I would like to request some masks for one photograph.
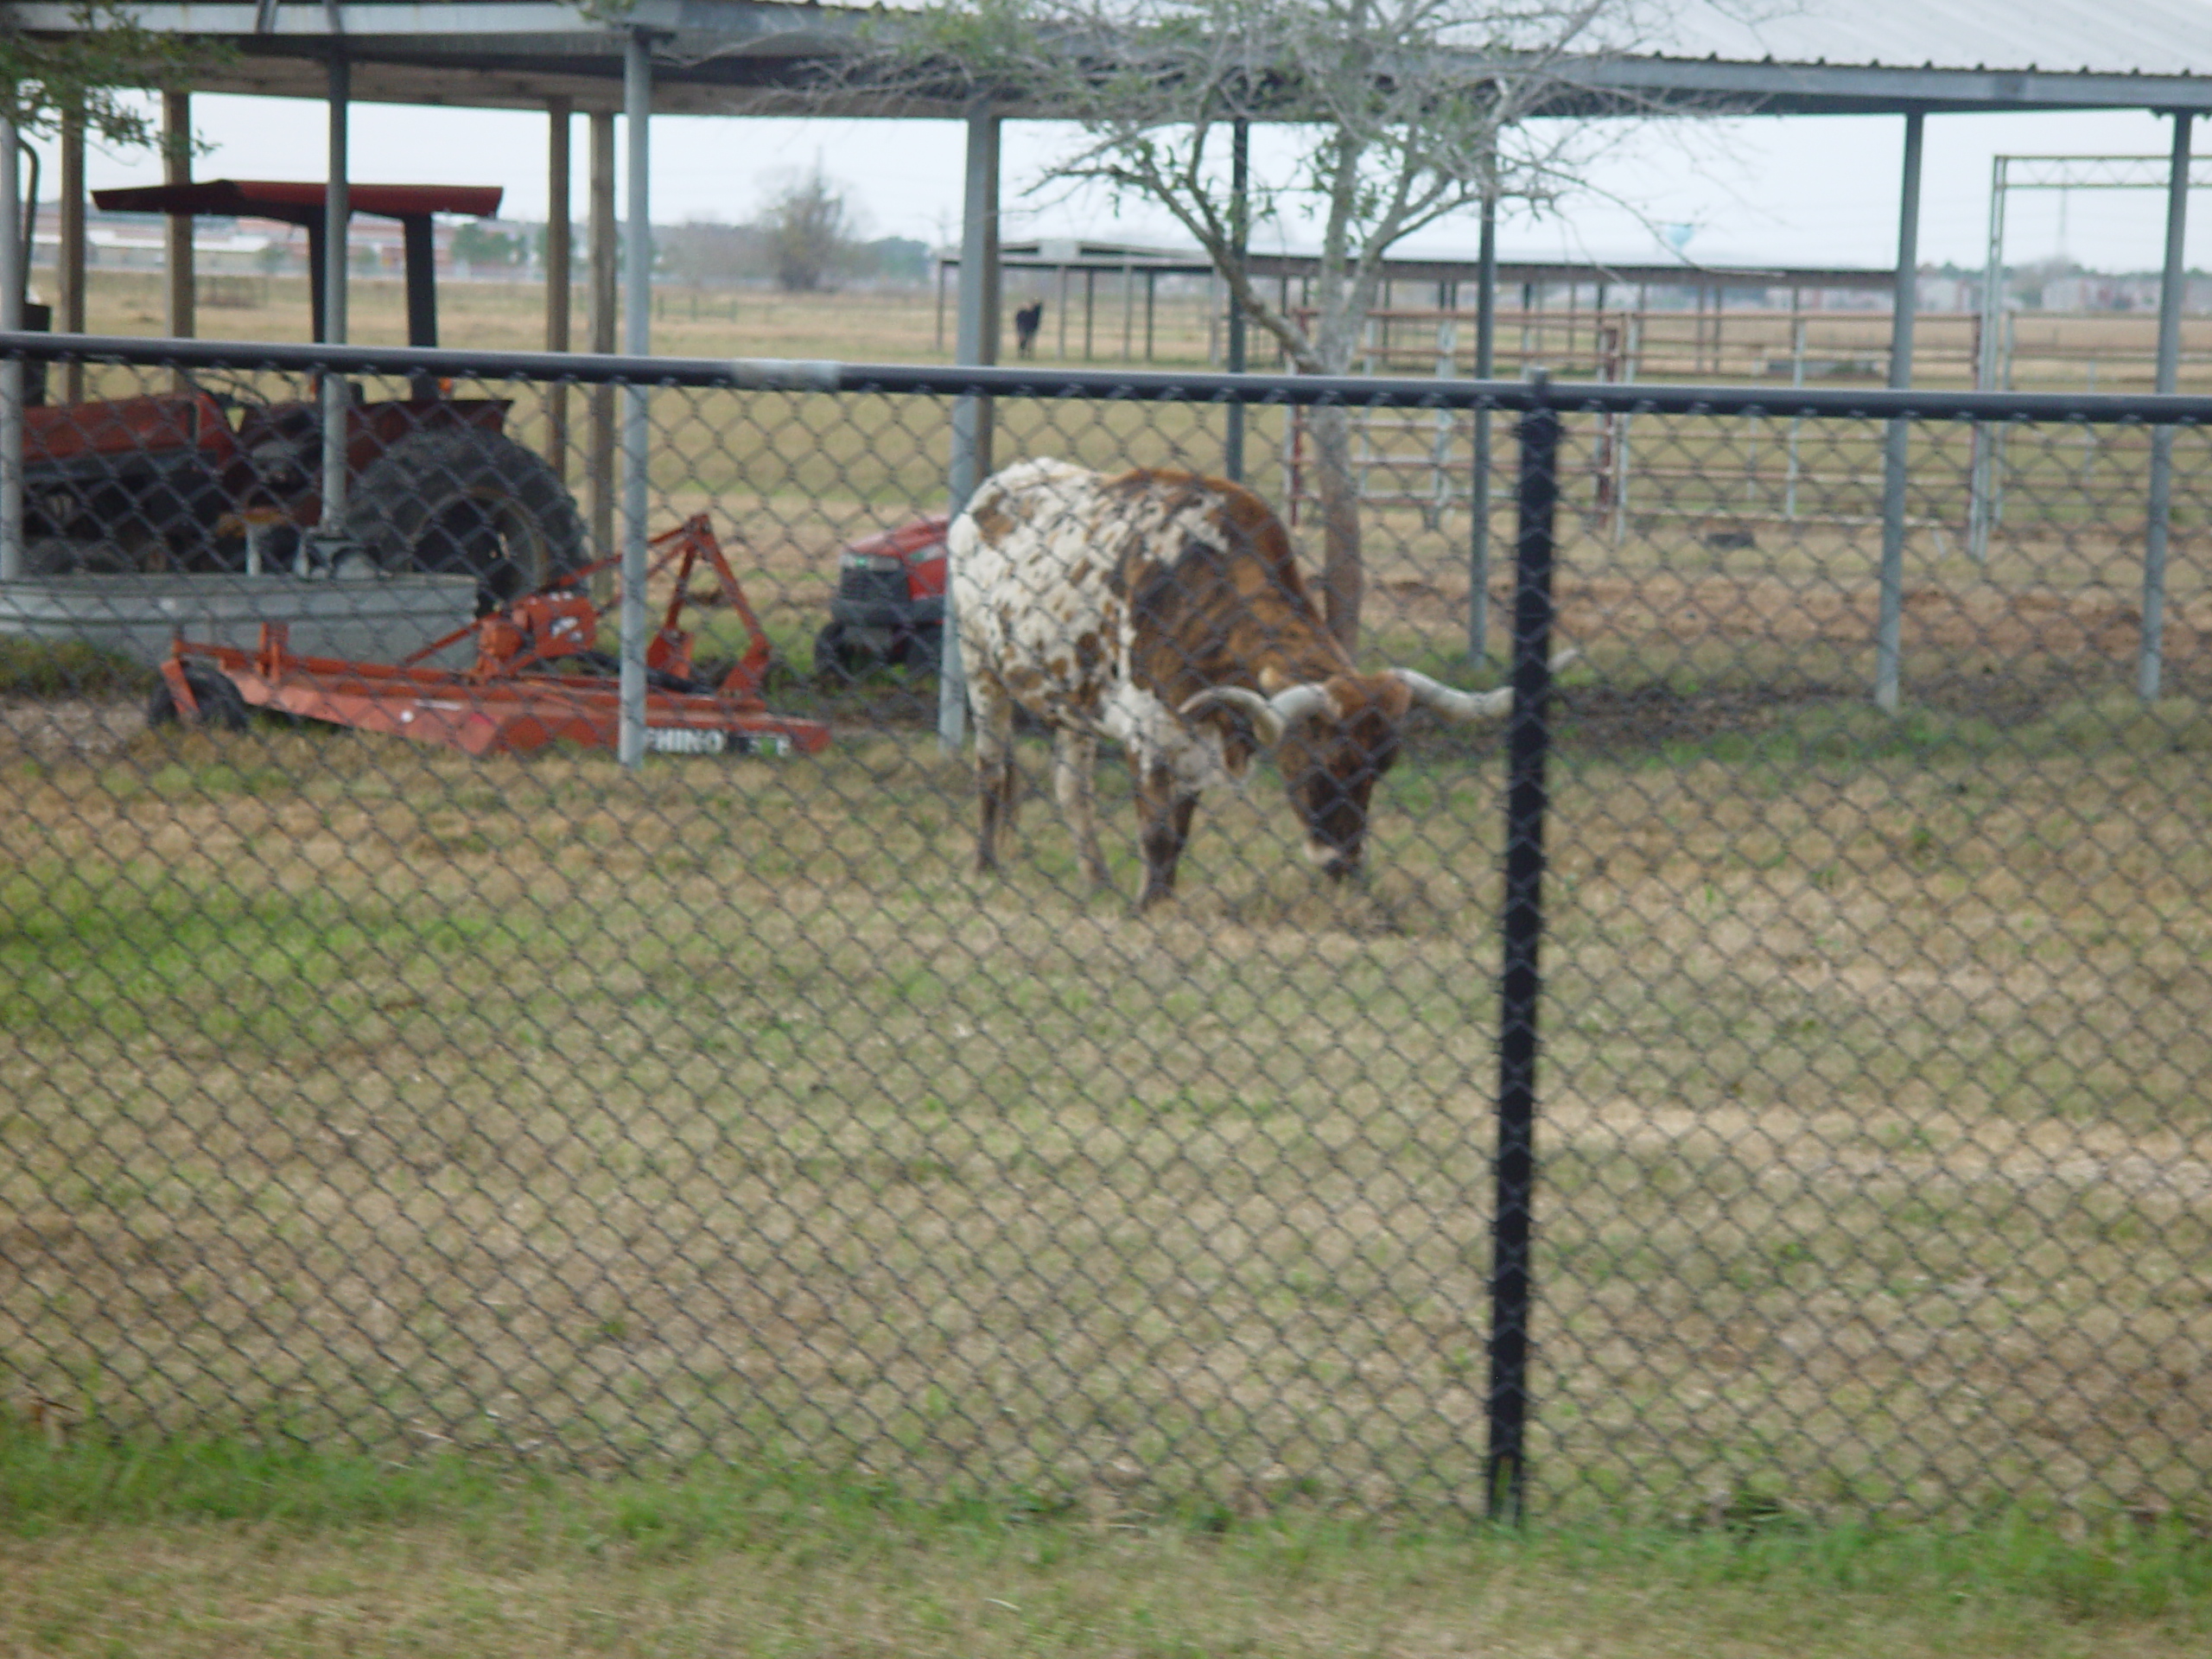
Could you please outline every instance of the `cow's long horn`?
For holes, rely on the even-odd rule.
[[[1411,691],[1413,701],[1455,722],[1467,722],[1504,715],[1512,709],[1513,690],[1509,686],[1480,694],[1452,688],[1414,670],[1396,668],[1389,671]]]
[[[1414,702],[1427,706],[1449,720],[1463,722],[1503,715],[1510,712],[1513,701],[1513,690],[1509,686],[1484,693],[1472,693],[1450,687],[1410,669],[1395,668],[1389,671],[1410,690]],[[1580,657],[1580,647],[1567,647],[1554,654],[1549,665],[1554,674]]]
[[[1291,726],[1330,707],[1330,696],[1325,685],[1308,683],[1292,685],[1270,698],[1244,688],[1231,686],[1212,686],[1186,700],[1179,711],[1187,716],[1211,704],[1224,703],[1243,710],[1251,719],[1262,747],[1273,748]]]

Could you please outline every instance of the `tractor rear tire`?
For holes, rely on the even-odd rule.
[[[364,470],[349,489],[346,525],[351,538],[369,550],[383,570],[470,575],[477,582],[479,614],[487,613],[582,567],[587,561],[585,530],[572,498],[545,461],[500,433],[470,426],[423,430],[400,440]]]
[[[199,710],[195,724],[203,728],[241,732],[248,729],[249,708],[239,688],[228,676],[204,663],[187,662],[182,672]],[[182,717],[166,676],[159,677],[147,705],[147,721],[151,728],[179,723]]]

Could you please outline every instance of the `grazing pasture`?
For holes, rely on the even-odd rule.
[[[147,730],[128,676],[78,658],[0,661],[0,1397],[66,1441],[139,1428],[214,1432],[385,1459],[489,1452],[573,1470],[716,1459],[809,1470],[908,1496],[978,1495],[1100,1513],[1434,1515],[1483,1509],[1503,734],[1409,715],[1403,758],[1375,791],[1363,881],[1320,880],[1274,776],[1207,795],[1171,903],[1138,917],[1127,772],[1099,771],[1110,893],[1092,891],[1046,789],[1042,741],[1020,736],[1021,823],[995,876],[971,874],[973,767],[931,733],[936,688],[887,673],[842,687],[810,673],[845,542],[939,503],[950,443],[942,400],[660,389],[651,398],[652,527],[709,511],[782,658],[770,702],[833,724],[826,754],[779,762],[655,760],[633,776],[594,752],[484,759],[315,727]],[[1954,531],[1968,434],[1921,431],[1902,580],[1903,713],[1871,708],[1879,535],[1867,520],[1878,424],[1634,415],[1630,435],[1655,469],[1624,502],[1596,492],[1620,427],[1571,413],[1557,595],[1570,668],[1557,705],[1537,1151],[1533,1499],[1555,1516],[1757,1526],[1796,1516],[2208,1517],[2212,1456],[2212,851],[2204,435],[2180,434],[2162,696],[2136,699],[2142,434],[2107,435],[2088,488],[2078,429],[2013,429],[2007,517],[1978,562]],[[1471,530],[1465,513],[1377,502],[1363,517],[1369,596],[1360,658],[1484,690],[1498,669],[1465,656]],[[1223,411],[1178,404],[998,399],[997,461],[1211,466]],[[1256,491],[1286,504],[1281,410],[1254,411]],[[1800,513],[1745,499],[1796,442]],[[542,387],[458,385],[511,400],[510,430],[543,437]],[[1511,524],[1492,521],[1491,652],[1510,589]],[[142,389],[158,372],[98,366],[98,390]],[[706,655],[734,645],[726,615],[698,613]],[[1319,539],[1310,514],[1290,529],[1309,571]],[[229,397],[301,389],[241,372]]]
[[[1421,1510],[1479,1504],[1499,817],[1496,734],[1422,728],[1377,796],[1371,880],[1333,890],[1299,866],[1294,818],[1269,782],[1205,804],[1176,905],[1142,919],[1082,883],[1030,741],[1026,845],[995,879],[969,874],[969,771],[864,686],[818,761],[658,765],[631,779],[598,756],[480,760],[316,729],[164,736],[114,703],[10,702],[0,819],[0,1342],[16,1405],[119,1426],[228,1423],[391,1455],[450,1446],[593,1465],[693,1455],[826,1463],[919,1490],[1017,1488],[1089,1503]],[[1681,682],[1740,622],[1711,575],[1684,585],[1707,624],[1661,674],[1600,582],[1567,590],[1565,629],[1586,645],[1562,704],[1540,1143],[1538,1501],[1565,1511],[1968,1510],[1994,1503],[2201,1510],[2211,1414],[2212,1122],[2205,1115],[2212,728],[2197,705],[2078,690],[2029,712],[1926,706],[1899,722],[1798,685]],[[1819,660],[1821,607],[1755,626]],[[1127,825],[1126,782],[1107,766],[1103,819]],[[2007,621],[2033,638],[2067,625],[2031,607]],[[1136,854],[1119,832],[1106,845],[1125,891]]]

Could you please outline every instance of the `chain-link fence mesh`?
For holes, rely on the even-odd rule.
[[[762,1459],[1090,1506],[1427,1511],[1484,1504],[1506,729],[1493,708],[1397,699],[1357,873],[1335,880],[1308,857],[1316,820],[1287,795],[1351,691],[1296,709],[1278,762],[1263,741],[1287,589],[1215,550],[1268,622],[1247,691],[1183,719],[1233,781],[1204,790],[1172,901],[1137,909],[1146,790],[1105,744],[1096,788],[1107,887],[1093,887],[1052,785],[1044,727],[1017,727],[1018,820],[978,874],[976,763],[937,740],[944,505],[951,397],[663,386],[650,394],[652,534],[705,515],[770,654],[702,556],[651,683],[663,715],[706,699],[828,739],[616,764],[610,728],[544,730],[543,698],[603,704],[618,651],[602,557],[620,541],[611,395],[533,381],[358,378],[347,501],[326,512],[310,376],[90,365],[86,404],[25,411],[23,570],[0,591],[0,1385],[10,1408],[78,1431],[229,1428],[376,1452],[489,1448],[563,1460]],[[1554,588],[1562,664],[1552,707],[1528,1469],[1538,1514],[1961,1513],[2001,1503],[2202,1510],[2212,1457],[2212,859],[2210,454],[2202,427],[2177,430],[2158,696],[2139,696],[2148,428],[2012,423],[1981,492],[1969,423],[1915,423],[1897,597],[1901,709],[1878,710],[1883,423],[1865,415],[1566,414]],[[1332,522],[1357,531],[1362,686],[1394,664],[1464,690],[1498,685],[1511,611],[1515,440],[1499,415],[1488,661],[1469,661],[1470,480],[1301,509],[1291,539],[1317,593]],[[991,461],[1214,471],[1225,411],[1210,402],[999,397]],[[1250,408],[1251,486],[1279,508],[1292,494],[1292,412]],[[1084,523],[1102,564],[1191,552],[1140,512]],[[468,739],[452,709],[498,687],[541,699]],[[352,724],[253,706],[291,674]],[[393,664],[459,632],[401,684],[298,658]],[[1127,607],[1132,628],[1198,601],[1173,581]],[[567,606],[525,627],[516,602],[572,573]],[[657,626],[678,572],[674,538],[649,594]],[[1421,417],[1463,447],[1465,410]],[[175,634],[212,647],[162,673]]]

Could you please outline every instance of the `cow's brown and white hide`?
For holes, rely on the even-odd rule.
[[[1109,879],[1097,839],[1092,781],[1100,736],[1122,744],[1135,778],[1146,874],[1140,903],[1149,906],[1171,893],[1199,791],[1210,784],[1242,784],[1259,748],[1279,741],[1284,779],[1306,823],[1309,855],[1334,875],[1359,867],[1371,785],[1397,755],[1399,723],[1416,700],[1461,719],[1495,715],[1507,695],[1459,693],[1405,670],[1362,676],[1323,625],[1304,588],[1282,524],[1256,495],[1236,484],[1179,471],[1139,469],[1109,477],[1057,460],[1018,463],[985,481],[949,531],[951,592],[976,735],[981,810],[976,867],[995,868],[998,831],[1014,813],[1014,708],[1023,705],[1052,729],[1056,792],[1092,880]]]

